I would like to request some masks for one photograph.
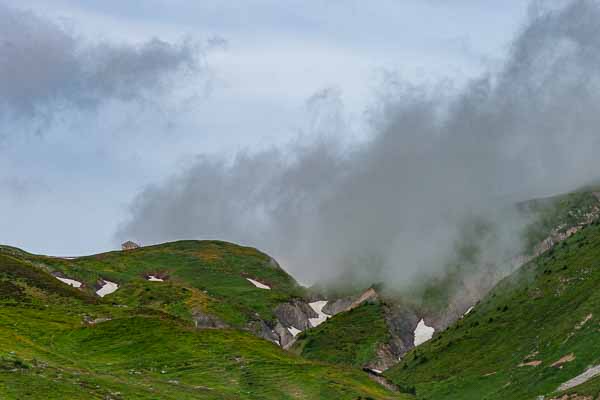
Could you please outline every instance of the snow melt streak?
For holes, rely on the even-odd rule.
[[[323,306],[324,308],[327,303],[327,301],[317,301],[315,302],[309,303],[309,306],[318,314],[318,318],[309,318],[309,321],[312,327],[316,327],[322,323],[331,316],[322,312]]]
[[[255,280],[249,278],[245,278],[255,286],[259,288],[268,290],[272,289],[270,287]]]
[[[74,287],[77,288],[81,287],[81,282],[74,280],[66,278],[57,277],[58,280],[62,281],[62,282]]]
[[[558,389],[559,391],[563,391],[567,390],[584,383],[597,376],[600,375],[600,364],[590,368],[583,373],[568,381],[562,384]]]
[[[414,347],[418,346],[423,343],[426,342],[432,338],[434,333],[435,333],[435,329],[426,325],[423,319],[421,319],[416,328],[414,332]]]
[[[98,296],[103,297],[114,292],[118,289],[118,284],[108,281],[105,280],[103,285],[96,293]]]

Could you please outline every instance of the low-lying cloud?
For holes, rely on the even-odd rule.
[[[180,74],[195,73],[202,67],[201,49],[192,41],[172,43],[154,39],[138,44],[116,44],[105,41],[92,43],[60,24],[30,12],[16,10],[0,4],[0,119],[30,121],[51,121],[61,112],[67,110],[93,110],[105,103],[114,100],[125,102],[142,101],[165,93],[174,87],[175,77]]]
[[[332,279],[340,275],[366,281],[386,280],[400,283],[422,273],[436,273],[457,256],[457,244],[464,236],[467,223],[482,217],[495,223],[493,234],[485,237],[479,263],[495,262],[519,251],[520,222],[506,207],[517,201],[570,190],[599,177],[600,168],[600,27],[600,3],[592,0],[577,0],[559,9],[535,11],[512,44],[508,58],[499,73],[486,73],[458,92],[420,87],[390,80],[386,90],[369,112],[373,134],[367,141],[353,145],[336,140],[332,133],[310,143],[253,153],[241,153],[231,162],[203,156],[169,180],[143,190],[131,205],[131,216],[117,235],[148,243],[187,238],[218,238],[256,246],[278,257],[284,266],[302,280]],[[314,99],[337,95],[325,92]]]

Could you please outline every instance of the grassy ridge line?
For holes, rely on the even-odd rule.
[[[77,258],[73,260],[24,254],[20,256],[34,264],[84,283],[84,290],[91,294],[97,289],[98,282],[104,279],[119,283],[120,289],[105,299],[134,306],[139,305],[141,292],[147,290],[156,293],[146,296],[142,304],[156,306],[165,311],[171,311],[182,317],[191,314],[190,304],[195,302],[199,310],[213,314],[232,326],[243,327],[252,319],[274,320],[273,311],[279,303],[306,296],[305,290],[267,255],[255,249],[218,241],[179,241],[127,251],[118,251]],[[171,289],[157,289],[158,284],[146,281],[146,275],[163,275],[168,280],[163,285]],[[271,290],[256,289],[246,278],[255,279],[270,286]]]
[[[584,371],[588,366],[600,363],[600,331],[598,327],[600,312],[600,293],[597,289],[600,283],[600,226],[595,222],[553,249],[531,262],[503,281],[465,318],[405,356],[401,363],[386,373],[387,377],[399,384],[415,385],[419,399],[529,399],[552,393],[559,385]],[[575,359],[558,367],[551,364],[572,353]]]

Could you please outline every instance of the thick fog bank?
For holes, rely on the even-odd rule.
[[[473,81],[457,94],[438,89],[414,87],[407,83],[390,82],[386,96],[377,99],[369,113],[373,133],[368,141],[353,146],[334,139],[332,134],[311,143],[240,155],[232,162],[202,156],[170,179],[141,191],[131,206],[131,216],[118,233],[118,239],[130,238],[148,243],[187,238],[217,238],[255,246],[277,257],[284,267],[303,281],[334,279],[341,274],[356,280],[392,282],[399,285],[422,273],[436,274],[461,256],[461,245],[468,239],[481,245],[475,264],[496,263],[520,251],[519,233],[523,223],[511,211],[510,205],[521,200],[571,190],[598,177],[600,161],[600,4],[596,1],[575,1],[558,10],[532,10],[530,19],[513,42],[505,64],[498,73],[488,73]],[[472,227],[485,220],[485,235]]]

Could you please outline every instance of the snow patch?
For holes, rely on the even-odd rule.
[[[588,369],[583,373],[568,381],[559,386],[558,390],[563,391],[568,390],[574,387],[584,383],[599,375],[600,375],[600,365],[595,366]]]
[[[418,346],[421,344],[426,342],[432,338],[435,332],[435,329],[426,325],[423,319],[421,319],[416,328],[414,332],[414,347]]]
[[[463,317],[467,316],[469,314],[473,311],[474,307],[475,306],[470,306],[472,307],[469,307],[463,315]]]
[[[117,283],[112,282],[104,280],[104,284],[96,293],[98,296],[103,297],[116,291],[119,287]]]
[[[153,275],[149,275],[147,278],[148,281],[157,282],[164,282],[164,280]]]
[[[76,288],[80,288],[82,284],[81,282],[72,279],[57,277],[55,277],[59,280],[71,286]]]
[[[302,331],[292,326],[288,328],[288,330],[293,337],[296,337],[299,333],[303,332]]]
[[[255,280],[249,278],[245,278],[251,283],[258,288],[263,289],[269,290],[271,289],[269,286]]]
[[[322,310],[328,302],[326,301],[317,301],[315,302],[309,303],[309,306],[318,314],[318,318],[309,318],[309,321],[312,327],[316,327],[327,320],[330,316],[322,311]]]

